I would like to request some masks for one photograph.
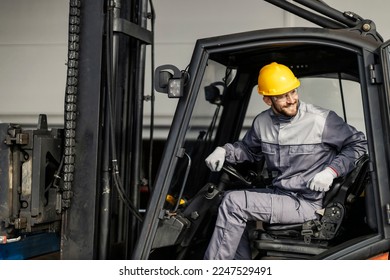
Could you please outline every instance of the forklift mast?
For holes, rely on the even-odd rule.
[[[146,47],[153,44],[152,32],[147,29],[147,20],[153,17],[153,13],[148,11],[148,0],[70,0],[68,65],[65,101],[65,120],[63,172],[64,183],[62,195],[62,210],[61,259],[120,259],[127,258],[134,245],[141,217],[138,212],[140,187],[142,182],[141,165],[145,62]]]

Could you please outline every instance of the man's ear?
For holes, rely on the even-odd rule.
[[[272,104],[272,102],[271,97],[267,96],[263,96],[263,101],[269,106],[273,105]]]

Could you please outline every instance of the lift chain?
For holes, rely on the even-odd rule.
[[[81,0],[70,0],[69,15],[68,46],[67,78],[66,83],[65,106],[64,110],[65,112],[65,117],[64,154],[64,163],[63,174],[64,182],[62,196],[62,209],[67,209],[70,205],[70,201],[72,197],[72,187],[75,158],[75,134],[77,110],[78,78],[79,48],[80,26],[80,14]]]

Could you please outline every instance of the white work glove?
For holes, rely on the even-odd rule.
[[[314,191],[326,192],[329,190],[334,178],[338,177],[337,176],[336,172],[328,166],[327,168],[320,172],[315,175],[308,183],[308,188],[309,188]]]
[[[215,172],[221,170],[225,160],[226,151],[225,149],[221,147],[217,147],[205,160],[207,166],[210,170]]]

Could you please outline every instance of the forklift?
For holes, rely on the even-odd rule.
[[[153,114],[150,126],[150,139],[142,139],[144,103],[149,102],[153,107],[154,93],[144,94],[146,50],[149,46],[153,54],[154,11],[152,2],[140,0],[70,0],[69,12],[68,69],[66,77],[64,127],[52,128],[44,115],[39,116],[37,129],[27,130],[16,124],[0,124],[2,140],[0,151],[2,172],[0,190],[0,259],[51,257],[66,260],[122,259],[143,260],[187,260],[202,259],[213,231],[219,204],[225,192],[239,188],[259,188],[272,181],[273,175],[262,162],[225,165],[221,172],[211,172],[203,161],[216,147],[241,139],[257,114],[265,109],[257,90],[257,78],[260,67],[274,61],[287,65],[301,81],[300,99],[335,111],[348,123],[364,132],[368,143],[368,154],[359,160],[351,173],[335,182],[326,197],[322,218],[299,224],[257,225],[250,235],[254,259],[388,259],[390,247],[390,153],[388,146],[390,135],[389,95],[390,63],[389,42],[384,41],[372,20],[365,19],[352,12],[340,12],[321,1],[299,0],[264,0],[269,3],[318,25],[318,27],[295,27],[266,29],[200,39],[196,42],[191,60],[184,71],[172,65],[152,66],[154,90],[178,100],[168,137],[164,143],[153,142]]]

